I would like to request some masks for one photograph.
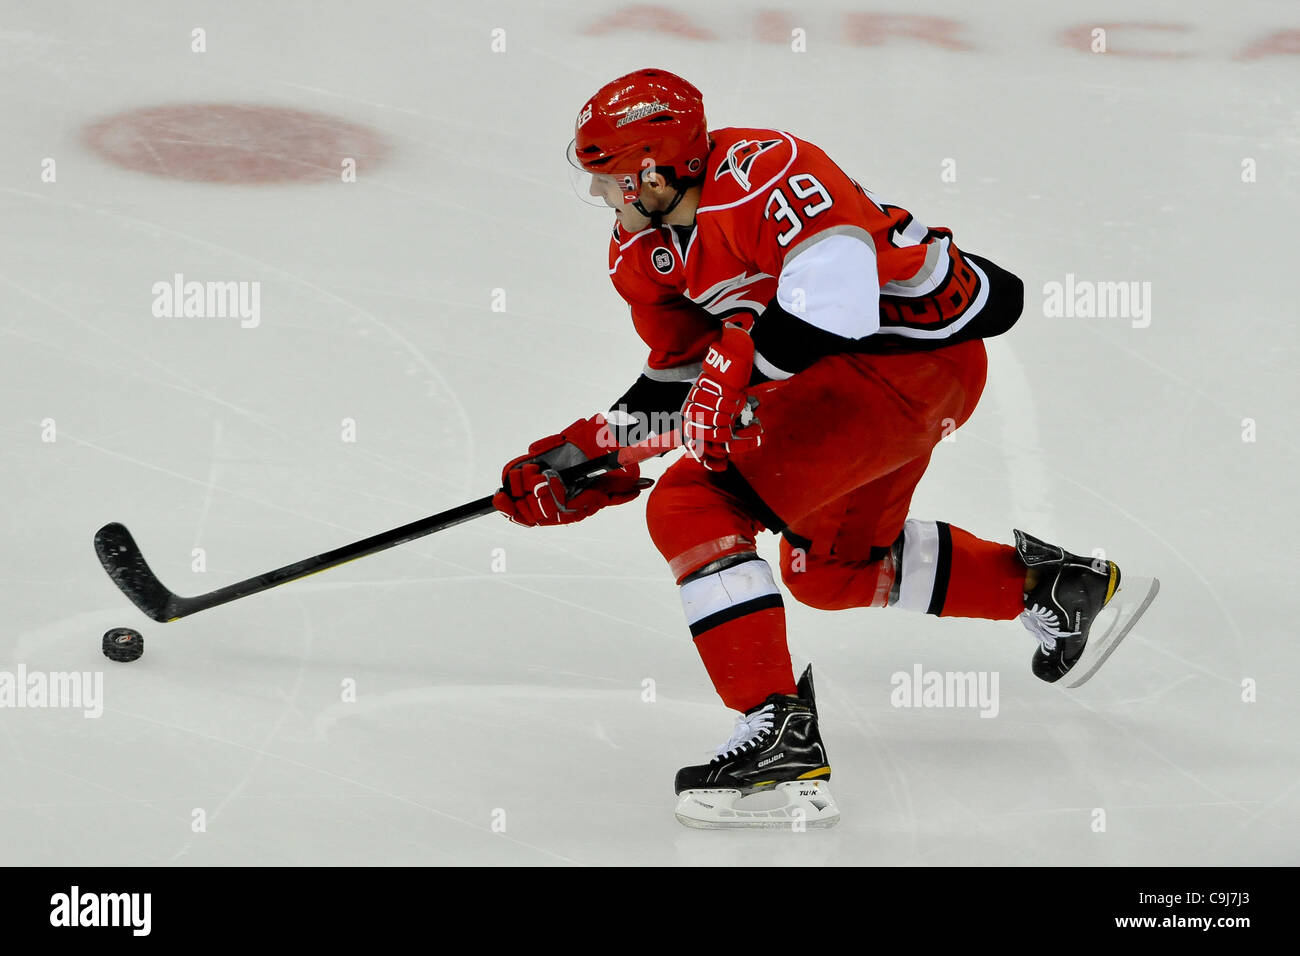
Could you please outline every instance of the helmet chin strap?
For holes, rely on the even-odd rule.
[[[633,207],[650,221],[651,225],[655,228],[661,227],[663,218],[672,212],[677,206],[685,195],[685,189],[677,187],[673,198],[665,209],[659,211],[651,212],[644,207],[639,198],[632,203]]]

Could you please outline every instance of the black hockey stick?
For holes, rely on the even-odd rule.
[[[148,617],[159,622],[168,622],[242,598],[407,542],[495,511],[490,495],[471,502],[205,594],[189,597],[178,596],[165,587],[151,570],[127,528],[119,523],[109,523],[97,531],[93,542],[100,562],[114,583]],[[679,446],[679,433],[674,431],[561,470],[560,477],[567,486],[646,459]]]

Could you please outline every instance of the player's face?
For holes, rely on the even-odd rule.
[[[592,174],[589,189],[589,194],[604,201],[609,206],[617,210],[624,205],[623,198],[623,188],[613,176],[598,174]]]
[[[601,200],[614,210],[616,218],[625,230],[636,232],[646,227],[650,220],[644,216],[631,204],[624,202],[626,186],[622,178],[608,175],[592,174],[588,191],[590,195]]]

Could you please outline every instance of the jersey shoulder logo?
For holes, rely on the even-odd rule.
[[[714,179],[719,180],[724,175],[731,175],[747,193],[753,188],[749,178],[749,172],[755,159],[763,152],[780,144],[781,140],[777,139],[761,140],[752,140],[744,139],[735,143],[727,149],[725,157],[715,171]]]
[[[672,254],[668,248],[661,246],[653,250],[651,257],[652,264],[657,271],[665,275],[671,273],[673,269],[674,263]]]

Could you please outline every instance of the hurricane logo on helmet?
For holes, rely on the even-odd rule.
[[[656,101],[634,107],[616,121],[615,127],[620,128],[635,121],[669,109],[668,105],[657,100]]]
[[[714,180],[720,179],[724,174],[730,174],[747,193],[752,187],[748,173],[754,161],[761,153],[780,144],[780,139],[762,140],[741,140],[729,147],[724,159],[715,172]]]

